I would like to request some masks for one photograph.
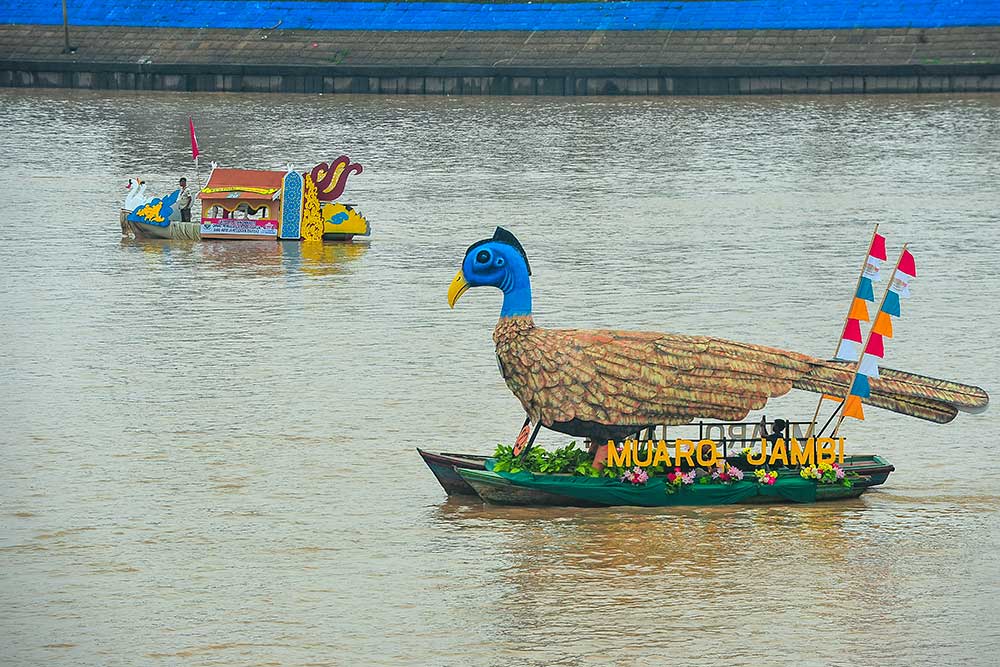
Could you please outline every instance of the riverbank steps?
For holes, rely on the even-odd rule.
[[[1000,4],[992,0],[892,2],[884,0],[749,0],[737,3],[705,1],[533,2],[272,2],[161,0],[140,3],[91,0],[68,3],[68,39],[58,1],[9,0],[0,7],[0,86],[232,92],[524,95],[671,95],[959,92],[1000,90]]]

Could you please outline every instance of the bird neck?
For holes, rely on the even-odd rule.
[[[504,343],[508,343],[517,337],[523,332],[534,329],[534,324],[533,319],[530,315],[524,316],[501,317],[496,325],[493,336],[494,342],[499,346]]]
[[[503,292],[504,296],[500,317],[532,316],[532,301],[530,280],[526,273],[509,273],[505,278],[503,283],[500,287]]]

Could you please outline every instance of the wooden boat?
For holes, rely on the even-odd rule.
[[[476,495],[475,489],[458,474],[457,468],[485,470],[485,462],[488,457],[484,456],[468,454],[438,453],[427,452],[418,447],[417,451],[448,495]]]
[[[537,506],[603,507],[608,505],[576,497],[553,493],[517,484],[498,474],[485,470],[458,468],[454,469],[481,500],[491,504]]]
[[[428,466],[448,495],[465,495],[474,496],[479,494],[473,485],[455,469],[476,470],[486,470],[485,463],[489,457],[484,455],[470,454],[440,453],[429,452],[418,448],[417,451]],[[871,454],[846,455],[843,466],[846,472],[861,475],[861,479],[857,485],[874,486],[884,484],[890,473],[895,470],[894,466],[880,456]],[[541,497],[545,493],[536,491],[537,501],[530,504],[554,504]]]
[[[844,462],[841,467],[848,473],[854,473],[869,479],[867,486],[877,486],[886,482],[889,474],[895,470],[894,466],[885,459],[880,456],[872,454],[861,454],[859,455],[848,455],[844,457]]]
[[[489,470],[455,469],[486,503],[502,505],[551,505],[597,507],[620,506],[663,507],[734,504],[806,503],[857,498],[869,488],[869,484],[856,484],[849,488],[837,485],[826,485],[803,479],[794,470],[783,471],[773,486],[759,484],[755,481],[743,481],[725,485],[720,484],[690,485],[668,492],[664,477],[653,477],[644,485],[634,485],[608,478],[585,478],[568,475],[543,475],[524,472],[513,475],[495,473]]]

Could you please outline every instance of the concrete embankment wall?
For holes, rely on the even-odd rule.
[[[325,2],[316,0],[247,2],[235,0],[150,0],[141,3],[107,0],[68,0],[71,52],[66,52],[60,1],[47,0],[7,0],[0,8],[0,85],[157,90],[403,94],[712,94],[1000,91],[1000,0],[915,0],[903,3],[884,0],[649,0],[609,2]]]

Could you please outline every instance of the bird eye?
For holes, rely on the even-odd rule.
[[[490,259],[490,254],[487,250],[482,250],[477,254],[476,261],[482,264],[488,263]]]

